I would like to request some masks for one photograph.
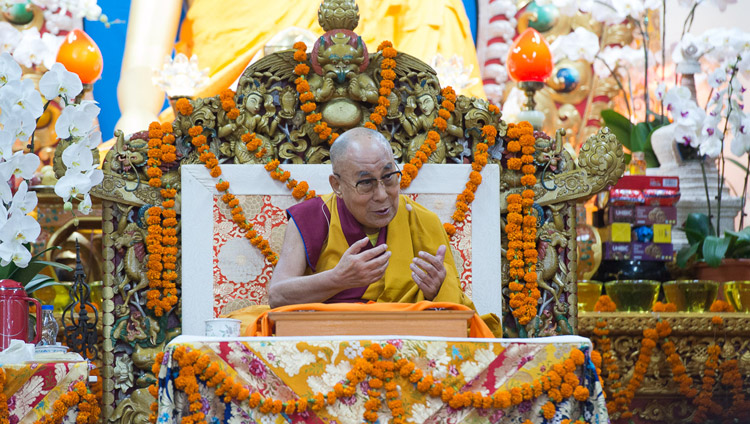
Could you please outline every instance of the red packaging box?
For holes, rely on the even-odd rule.
[[[653,176],[623,176],[614,187],[610,188],[609,195],[609,204],[615,206],[638,205],[649,205],[674,206],[680,198],[679,185],[679,177]]]

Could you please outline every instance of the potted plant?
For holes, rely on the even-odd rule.
[[[689,245],[681,249],[677,255],[677,263],[679,267],[684,268],[694,264],[698,280],[710,280],[722,282],[738,280],[750,280],[750,226],[739,231],[725,231],[723,235],[718,236],[708,216],[704,214],[694,213],[689,215],[683,228],[686,233]]]

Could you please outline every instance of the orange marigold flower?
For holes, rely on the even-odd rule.
[[[181,98],[176,102],[175,106],[177,110],[181,115],[186,116],[192,114],[193,110],[193,108],[189,100],[185,98]]]
[[[303,62],[307,60],[307,55],[305,51],[306,50],[296,50],[294,54],[294,60],[298,62]]]
[[[310,67],[303,63],[299,63],[301,64],[296,65],[294,69],[294,73],[297,75],[306,75],[309,73]]]
[[[521,147],[520,143],[517,141],[510,141],[507,146],[508,151],[513,153],[518,152],[520,151]]]

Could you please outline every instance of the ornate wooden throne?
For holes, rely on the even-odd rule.
[[[103,344],[104,414],[110,422],[135,423],[147,418],[152,400],[146,388],[154,379],[150,369],[155,355],[180,332],[181,302],[159,315],[145,305],[149,282],[147,275],[146,220],[148,207],[162,203],[160,187],[150,187],[146,173],[149,154],[148,132],[127,135],[117,132],[117,143],[105,157],[103,182],[91,192],[102,199],[104,239]],[[177,161],[162,167],[162,185],[177,189],[175,211],[180,211],[180,165],[202,163],[187,133],[192,126],[202,126],[209,148],[221,163],[265,163],[273,158],[285,163],[325,163],[328,159],[328,146],[305,116],[295,86],[297,61],[292,50],[271,54],[248,68],[241,77],[236,93],[191,100],[189,113],[179,113],[173,123]],[[576,161],[563,147],[565,132],[559,130],[553,137],[535,131],[538,184],[533,188],[538,219],[539,285],[543,292],[538,316],[526,326],[517,326],[506,305],[504,312],[505,333],[513,338],[575,333],[577,327],[575,201],[592,195],[617,181],[624,171],[622,148],[614,136],[605,129],[586,140]],[[378,106],[382,53],[370,53],[354,31],[358,22],[358,10],[353,0],[324,0],[319,10],[319,21],[326,33],[318,39],[306,63],[312,67],[308,80],[323,120],[336,132],[363,125]],[[395,77],[383,121],[377,128],[389,140],[398,161],[409,162],[424,140],[443,100],[435,71],[414,57],[400,53],[395,58]],[[522,191],[519,171],[504,170],[504,138],[507,126],[485,100],[458,96],[436,151],[428,159],[434,163],[470,163],[477,145],[483,140],[481,127],[492,124],[499,134],[490,152],[490,161],[500,164],[501,214],[505,214],[505,196]],[[249,152],[241,138],[245,133],[255,133],[266,153],[262,156]],[[496,285],[507,296],[507,263]],[[226,108],[227,95],[235,106]],[[181,270],[178,252],[177,273]],[[498,224],[504,229],[504,217]]]

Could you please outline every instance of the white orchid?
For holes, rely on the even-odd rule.
[[[40,160],[38,156],[32,153],[25,153],[22,151],[18,151],[11,156],[9,160],[0,163],[0,176],[5,182],[12,176],[13,176],[27,180],[32,178],[36,170],[39,166]]]
[[[590,31],[582,27],[577,27],[575,31],[568,34],[557,37],[550,47],[552,54],[556,61],[563,58],[567,58],[573,61],[582,59],[588,62],[593,62],[599,49],[599,39],[597,35]]]
[[[25,268],[31,259],[31,253],[25,246],[17,242],[11,242],[4,242],[0,243],[0,266],[5,266],[13,262],[18,268]]]
[[[20,80],[22,73],[21,69],[17,62],[13,59],[9,53],[5,52],[0,53],[0,88],[6,84],[11,81]]]
[[[0,128],[0,159],[8,159],[13,153],[12,149],[14,143],[16,139],[15,135],[11,132]]]
[[[78,209],[82,214],[87,215],[91,212],[92,206],[92,201],[90,196],[87,192],[84,196],[83,200],[78,204]]]
[[[0,24],[0,53],[6,52],[8,53],[12,53],[20,41],[22,37],[21,32],[19,31],[13,26],[7,22],[3,21]]]
[[[13,196],[8,212],[9,215],[19,214],[26,215],[32,212],[36,207],[38,201],[36,192],[28,190],[28,185],[26,181],[23,181],[18,188]]]
[[[85,172],[93,168],[93,158],[91,150],[83,143],[74,143],[64,150],[62,154],[62,160],[67,169],[66,173],[69,172]]]
[[[73,16],[55,11],[49,10],[44,10],[45,28],[51,33],[55,35],[59,34],[60,31],[68,31],[73,30],[76,26]]]
[[[0,88],[0,98],[9,103],[14,108],[19,108],[27,111],[33,115],[34,119],[38,118],[43,112],[44,107],[40,94],[34,87],[34,83],[27,78],[22,80],[11,80]],[[7,113],[3,110],[3,114]]]
[[[76,139],[87,136],[89,132],[93,129],[94,121],[100,110],[95,101],[84,101],[77,105],[72,105],[64,108],[61,114],[56,121],[55,130],[59,138],[63,139],[72,138]]]
[[[31,243],[35,242],[39,235],[41,229],[39,223],[31,216],[19,214],[15,214],[10,216],[5,224],[0,229],[0,239],[3,243],[12,242],[16,242],[22,244]]]
[[[85,173],[73,172],[68,172],[59,180],[55,186],[55,193],[66,202],[69,202],[71,198],[81,194],[88,193],[93,186],[99,184],[103,178],[103,172],[99,169],[91,169]]]
[[[39,82],[39,89],[42,95],[48,100],[52,100],[60,96],[67,103],[71,102],[82,90],[82,84],[77,74],[67,71],[63,65],[59,63],[55,63],[48,72],[43,75]]]

